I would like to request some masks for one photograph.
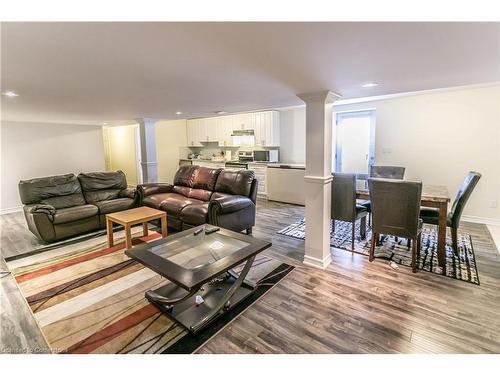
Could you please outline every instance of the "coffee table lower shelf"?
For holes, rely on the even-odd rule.
[[[179,323],[192,332],[197,333],[207,325],[230,310],[254,292],[256,288],[242,282],[231,295],[231,290],[239,280],[230,273],[225,277],[203,285],[197,292],[182,302],[170,306],[158,301],[157,296],[173,299],[182,298],[187,292],[182,288],[172,283],[166,285],[145,294],[146,298],[172,319]],[[202,296],[204,302],[198,305],[195,303],[196,295]],[[217,308],[222,304],[223,308]]]

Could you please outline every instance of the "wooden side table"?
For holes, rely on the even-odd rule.
[[[121,225],[125,227],[126,248],[131,250],[132,246],[131,226],[136,224],[143,223],[143,235],[148,236],[148,222],[152,220],[161,219],[162,236],[167,237],[167,216],[165,212],[149,207],[139,207],[106,215],[106,221],[107,233],[108,247],[112,247],[114,245],[113,232],[113,223]]]

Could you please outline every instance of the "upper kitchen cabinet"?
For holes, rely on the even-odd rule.
[[[187,136],[188,146],[195,147],[200,147],[204,146],[209,142],[217,142],[220,147],[236,147],[243,146],[243,143],[237,143],[232,135],[235,131],[253,131],[255,138],[255,146],[260,147],[280,147],[280,139],[279,112],[275,111],[265,111],[263,112],[246,113],[215,117],[187,120]],[[253,137],[251,141],[253,147]],[[251,135],[246,136],[251,138]]]
[[[233,130],[249,130],[254,129],[254,118],[253,113],[243,113],[241,114],[236,114],[232,116],[233,118]]]
[[[202,135],[201,123],[200,119],[190,119],[192,120],[187,120],[186,124],[187,130],[187,142],[188,146],[197,147],[202,147],[203,145],[201,142],[203,134]]]
[[[233,130],[233,116],[229,115],[230,116],[224,116],[216,117],[216,125],[218,142],[219,146],[226,146],[230,147],[233,146],[232,137],[231,137]]]
[[[255,137],[255,145],[262,147],[280,147],[280,136],[279,111],[266,111],[264,112],[260,112],[252,113],[253,119],[253,126]]]
[[[213,117],[209,118],[204,118],[199,120],[201,120],[202,136],[203,137],[201,141],[204,142],[219,142],[218,125],[217,117]]]

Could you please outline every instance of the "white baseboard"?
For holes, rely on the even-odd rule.
[[[464,221],[476,223],[489,225],[494,226],[500,226],[500,220],[496,219],[480,217],[477,216],[463,215],[462,214],[461,221]]]
[[[22,210],[22,206],[19,206],[15,207],[8,208],[2,209],[0,209],[0,215],[8,214],[12,213],[21,212]]]
[[[325,259],[320,259],[306,255],[305,254],[303,263],[306,265],[325,270],[332,261],[331,256],[331,254],[328,254]]]

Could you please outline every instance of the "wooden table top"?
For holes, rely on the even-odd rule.
[[[106,218],[118,223],[123,224],[132,224],[145,221],[157,219],[166,214],[164,211],[159,210],[149,207],[143,206],[123,211],[107,214]]]
[[[423,201],[441,203],[446,203],[450,201],[450,195],[448,190],[446,186],[436,185],[425,185],[425,183],[422,187],[422,196],[421,200]],[[357,191],[357,197],[369,199],[369,190],[359,189]]]

